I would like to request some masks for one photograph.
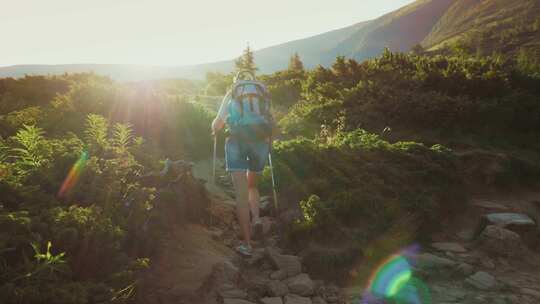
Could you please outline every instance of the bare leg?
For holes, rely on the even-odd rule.
[[[260,196],[258,188],[258,178],[257,173],[248,171],[247,176],[248,192],[249,204],[251,212],[252,217],[252,221],[254,222],[258,221],[260,217],[259,206]]]
[[[247,177],[245,172],[233,172],[232,177],[236,195],[236,203],[237,215],[240,226],[244,240],[246,245],[251,246],[251,230],[248,197]]]

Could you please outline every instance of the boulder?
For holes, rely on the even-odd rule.
[[[284,300],[284,304],[312,304],[312,303],[311,299],[307,297],[303,297],[296,295],[290,294],[292,295],[289,295],[285,296]]]
[[[314,291],[314,283],[311,279],[308,274],[303,273],[287,280],[288,284],[287,285],[291,293],[303,296],[309,296],[313,295]]]
[[[479,271],[465,280],[465,283],[477,289],[482,290],[492,290],[496,288],[496,280],[493,276],[486,272],[480,271]]]
[[[272,250],[268,249],[267,254],[270,260],[277,269],[286,271],[288,277],[291,277],[300,274],[302,269],[301,259],[297,256],[289,255],[285,255],[279,254]]]
[[[259,300],[264,304],[283,304],[283,302],[281,298],[279,297],[266,297]]]
[[[436,243],[432,243],[431,246],[436,249],[441,251],[459,253],[463,253],[467,251],[461,244],[452,242],[438,242]]]
[[[277,297],[281,297],[287,295],[289,292],[288,286],[284,283],[280,281],[275,280],[271,280],[267,285],[268,290],[271,296]]]
[[[495,225],[488,225],[483,231],[480,235],[478,240],[479,244],[482,248],[488,252],[496,255],[509,256],[516,256],[522,253],[524,249],[521,238],[517,233]]]

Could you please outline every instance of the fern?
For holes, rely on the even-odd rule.
[[[49,152],[46,148],[47,147],[45,138],[43,137],[44,131],[37,127],[29,125],[24,125],[24,127],[17,132],[13,139],[20,147],[11,149],[16,160],[16,165],[24,171],[26,169],[32,169],[40,167],[48,160]]]
[[[116,123],[113,128],[113,133],[112,142],[115,147],[120,151],[126,151],[133,142],[133,134],[132,125],[128,123],[129,124]]]
[[[107,139],[107,135],[109,126],[108,122],[103,116],[94,114],[89,114],[86,120],[85,141],[89,147],[95,150],[106,149],[109,147],[109,143]]]

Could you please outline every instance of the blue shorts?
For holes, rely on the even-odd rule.
[[[226,168],[227,172],[249,171],[254,172],[261,173],[265,167],[269,151],[269,143],[265,141],[245,142],[234,138],[228,137],[225,144],[225,152]]]

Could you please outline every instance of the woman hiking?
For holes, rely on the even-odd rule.
[[[235,249],[241,254],[249,257],[252,253],[251,240],[262,237],[262,225],[259,215],[259,200],[258,179],[266,164],[270,150],[273,121],[270,111],[271,106],[269,96],[266,88],[261,82],[257,81],[251,72],[241,71],[236,75],[232,86],[223,99],[217,115],[211,126],[214,136],[227,125],[228,134],[225,144],[225,153],[226,171],[231,174],[235,190],[237,215],[244,241]]]

